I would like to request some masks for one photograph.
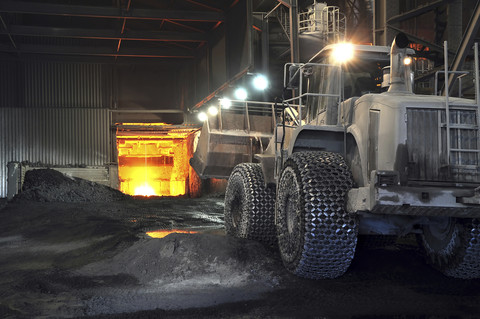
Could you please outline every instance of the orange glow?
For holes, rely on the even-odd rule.
[[[116,123],[118,124],[128,126],[166,126],[169,124],[163,123]]]
[[[147,235],[153,238],[163,238],[170,234],[175,233],[176,233],[195,234],[199,232],[194,231],[182,230],[174,229],[172,230],[158,230],[146,232]]]
[[[187,133],[173,129],[167,130],[140,132],[125,130],[117,132],[118,170],[121,191],[126,194],[140,196],[180,196],[186,194],[189,169],[189,162],[187,146]],[[163,123],[153,123],[148,125],[160,126]],[[125,125],[129,123],[121,123]]]
[[[154,190],[150,185],[146,184],[143,185],[135,188],[134,193],[134,195],[139,196],[155,196],[157,195]]]

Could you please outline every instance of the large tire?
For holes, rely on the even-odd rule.
[[[252,239],[271,246],[276,245],[276,235],[274,223],[275,191],[275,187],[271,186],[265,186],[261,165],[254,163],[244,163],[236,166],[230,176],[228,182],[225,197],[225,223],[226,233],[234,237]]]
[[[343,275],[350,265],[354,256],[357,239],[357,227],[356,216],[345,211],[345,198],[348,191],[352,186],[352,177],[346,164],[341,155],[328,152],[299,152],[292,155],[286,162],[278,184],[276,217],[277,223],[277,235],[281,257],[286,268],[291,272],[299,276],[314,279],[335,278]]]
[[[452,277],[465,279],[480,278],[480,221],[476,219],[439,218],[437,222],[424,226],[422,234],[418,236],[420,246],[423,248],[428,263],[446,275]]]

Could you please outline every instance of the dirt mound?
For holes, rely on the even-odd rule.
[[[93,182],[78,178],[67,176],[53,169],[38,169],[26,171],[22,192],[15,196],[15,200],[30,200],[42,202],[108,202],[126,199],[128,196],[112,188]]]
[[[140,240],[130,247],[110,260],[86,266],[81,270],[91,275],[115,274],[124,273],[133,275],[142,283],[161,282],[164,288],[171,283],[177,288],[184,282],[204,280],[203,284],[229,286],[238,284],[242,281],[263,281],[268,278],[272,279],[272,271],[279,263],[268,257],[273,254],[258,242],[229,237],[205,234],[184,234],[174,233],[162,239],[144,239]]]
[[[97,315],[103,313],[113,313],[130,312],[154,309],[182,309],[192,307],[203,307],[228,302],[255,299],[262,293],[272,290],[280,285],[281,274],[285,272],[281,264],[270,251],[257,242],[215,235],[201,234],[172,234],[162,239],[142,239],[126,250],[109,260],[88,265],[79,270],[80,275],[97,278],[107,275],[134,276],[138,281],[138,285],[129,290],[123,289],[110,290],[99,296],[98,294],[85,302],[87,315]]]

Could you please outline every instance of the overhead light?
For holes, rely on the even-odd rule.
[[[207,114],[205,112],[202,112],[198,113],[198,119],[203,122],[207,120],[208,118]]]
[[[259,74],[255,76],[253,80],[253,84],[256,90],[265,90],[268,86],[268,80],[264,75],[260,74]]]
[[[412,62],[412,58],[408,56],[406,57],[405,57],[403,61],[404,65],[410,65]]]
[[[218,108],[214,106],[210,106],[208,109],[208,113],[213,116],[216,116],[218,113]]]
[[[237,88],[234,93],[236,99],[241,100],[246,100],[247,96],[248,96],[248,92],[243,88]]]
[[[354,54],[354,48],[352,44],[350,43],[339,43],[337,44],[336,44],[331,54],[331,55],[335,62],[339,63],[343,63],[347,62],[353,58]]]
[[[218,101],[220,101],[220,104],[223,108],[228,109],[231,107],[232,103],[230,99],[226,98],[222,98]]]

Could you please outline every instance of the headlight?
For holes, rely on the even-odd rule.
[[[216,116],[218,113],[218,108],[214,106],[210,106],[208,109],[208,113],[213,116]]]
[[[345,63],[353,58],[354,54],[354,49],[352,44],[350,43],[338,43],[340,44],[336,44],[331,54],[331,56],[336,63]]]
[[[198,114],[198,119],[203,122],[204,120],[205,122],[208,118],[207,114],[205,112],[201,112],[199,113]]]
[[[246,100],[248,96],[248,92],[243,88],[237,88],[234,93],[236,99],[241,100]]]

